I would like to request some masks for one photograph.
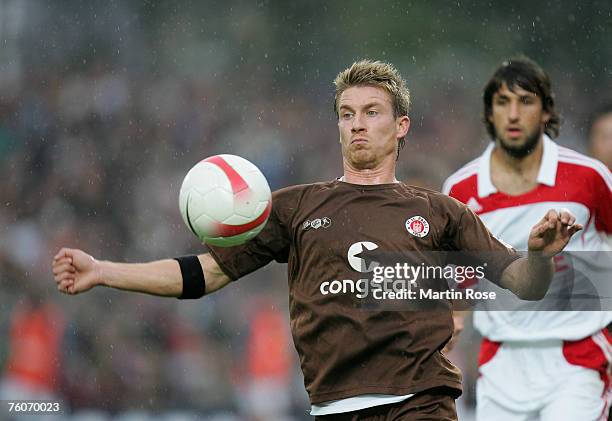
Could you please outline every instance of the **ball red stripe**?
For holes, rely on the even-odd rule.
[[[231,225],[219,223],[216,226],[217,235],[223,237],[229,237],[241,234],[251,230],[255,228],[266,221],[271,211],[271,201],[269,201],[267,206],[260,216],[254,220],[248,223],[240,225]]]
[[[232,167],[219,155],[216,155],[203,160],[203,162],[208,162],[213,164],[219,167],[225,174],[230,181],[233,193],[236,194],[244,190],[248,190],[249,186],[239,173]]]

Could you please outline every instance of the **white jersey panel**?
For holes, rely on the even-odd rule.
[[[589,220],[590,214],[589,209],[581,203],[567,202],[542,202],[500,209],[490,212],[478,215],[488,228],[496,237],[501,239],[510,244],[518,250],[523,251],[527,250],[528,239],[530,230],[535,224],[541,220],[548,210],[553,209],[558,210],[562,208],[566,208],[575,215],[578,222],[586,225]],[[567,251],[574,250],[585,250],[586,248],[581,244],[583,241],[579,235],[575,235],[566,248]],[[587,228],[596,233],[592,225]],[[599,250],[599,244],[597,246],[591,250]],[[599,234],[595,237],[599,239]]]
[[[584,338],[608,325],[612,320],[612,312],[608,311],[475,311],[474,316],[474,325],[482,335],[494,341],[504,341],[547,340],[552,339],[575,340]],[[545,214],[548,210],[566,208],[576,216],[578,222],[586,226],[585,231],[574,236],[566,248],[567,251],[610,250],[610,246],[601,232],[596,231],[593,224],[589,224],[590,212],[584,204],[569,202],[542,202],[500,209],[479,215],[485,224],[495,236],[512,245],[518,250],[527,250],[528,235],[530,230]],[[612,269],[612,262],[606,262],[606,254],[592,252],[575,254],[576,258],[586,260],[574,263],[578,267],[588,266],[590,274],[594,271],[607,277]],[[556,274],[550,292],[553,293],[567,282],[566,278],[575,274],[562,272]],[[509,293],[499,290],[497,296]]]

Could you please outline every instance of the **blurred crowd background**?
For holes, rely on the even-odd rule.
[[[481,89],[495,67],[507,58],[521,52],[541,63],[549,72],[564,121],[558,142],[584,152],[588,114],[612,93],[612,4],[608,1],[575,2],[489,1],[419,2],[415,1],[285,2],[263,1],[113,1],[105,2],[0,0],[0,377],[16,392],[63,400],[68,419],[174,419],[198,417],[233,420],[308,419],[308,403],[288,327],[286,274],[284,266],[272,265],[200,301],[186,302],[101,289],[72,298],[57,293],[49,265],[60,246],[79,247],[99,258],[135,262],[193,253],[203,249],[182,223],[178,210],[178,191],[184,175],[199,160],[212,154],[231,153],[245,157],[260,167],[274,189],[298,183],[329,180],[341,175],[341,160],[333,103],[333,77],[353,61],[364,57],[392,61],[406,78],[412,94],[412,127],[398,165],[400,179],[437,190],[448,175],[481,152],[488,142],[481,121]],[[464,420],[472,419],[478,336],[468,327],[450,358],[464,370],[465,392],[459,405]]]

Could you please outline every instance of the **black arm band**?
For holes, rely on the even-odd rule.
[[[193,255],[189,256],[183,256],[174,258],[179,264],[183,281],[183,288],[181,296],[177,297],[180,299],[197,299],[202,297],[205,293],[205,280],[203,270],[199,260],[197,256]]]

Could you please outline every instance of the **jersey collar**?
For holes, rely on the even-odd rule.
[[[550,139],[547,135],[543,135],[543,154],[537,179],[538,183],[553,187],[555,184],[558,162],[558,145]],[[486,197],[498,191],[491,181],[491,155],[495,145],[493,141],[490,143],[482,155],[479,163],[477,183],[478,193],[478,197]]]

